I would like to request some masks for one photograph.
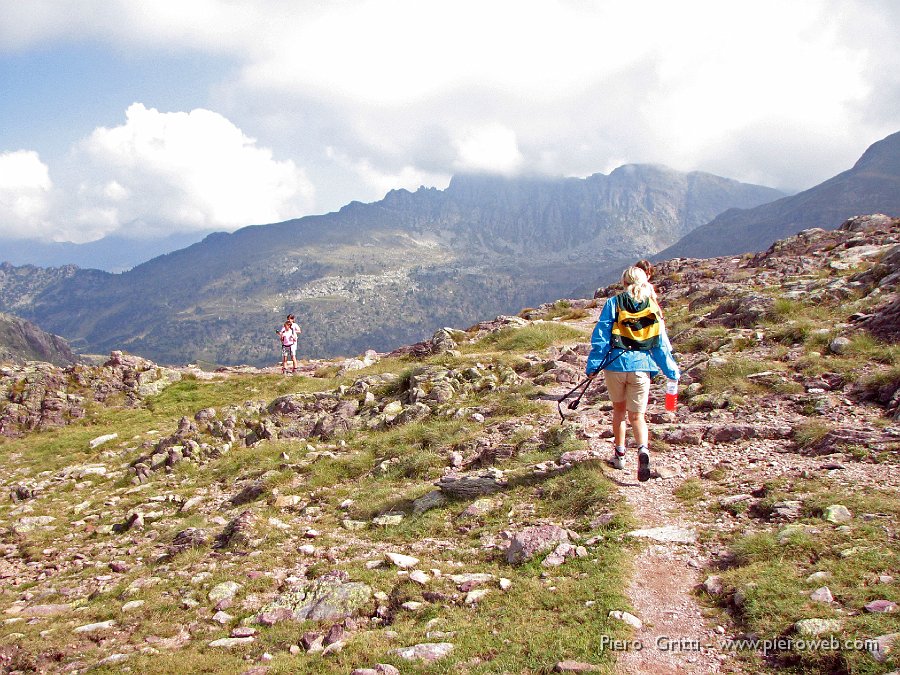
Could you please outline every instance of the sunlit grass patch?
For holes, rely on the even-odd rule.
[[[589,334],[584,331],[562,324],[554,322],[544,322],[521,327],[508,327],[489,334],[485,336],[472,345],[465,345],[462,350],[465,353],[490,350],[512,352],[523,352],[544,350],[555,344],[568,342],[579,341],[583,342],[589,340]]]
[[[885,541],[886,527],[900,516],[900,498],[890,490],[867,488],[850,491],[829,480],[810,479],[797,482],[774,482],[767,485],[766,503],[802,498],[801,518],[793,523],[773,525],[762,531],[736,536],[730,544],[734,562],[721,574],[727,590],[717,601],[731,612],[742,630],[765,639],[796,634],[795,623],[805,618],[825,618],[839,620],[841,639],[861,640],[896,630],[896,620],[889,615],[868,613],[862,607],[876,598],[900,602],[900,591],[895,584],[878,583],[879,576],[897,572],[897,548]],[[828,672],[870,672],[873,662],[865,650],[845,650],[830,654],[814,651],[795,650],[776,654],[776,663],[806,672],[822,672],[818,668],[826,668]],[[836,504],[845,505],[852,515],[847,522],[831,523],[824,519],[826,508]],[[830,589],[834,603],[817,602],[810,597],[811,592],[823,586]]]

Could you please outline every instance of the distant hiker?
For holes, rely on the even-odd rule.
[[[613,407],[612,423],[615,447],[609,462],[616,469],[625,469],[625,449],[626,421],[630,423],[638,448],[638,480],[643,482],[650,478],[650,465],[647,424],[645,418],[651,380],[660,370],[672,381],[680,379],[680,371],[673,357],[653,288],[644,270],[634,265],[623,272],[622,281],[625,291],[607,300],[592,334],[592,346],[587,362],[586,373],[591,378],[602,370]]]
[[[652,263],[646,259],[641,259],[634,264],[634,266],[644,271],[647,277],[648,282],[652,282],[654,275],[655,269]],[[650,285],[653,290],[651,296],[653,299],[658,301],[657,295],[652,283]]]
[[[292,362],[292,372],[296,372],[297,367],[296,348],[299,334],[302,332],[299,327],[294,321],[294,314],[289,314],[281,329],[275,329],[280,338],[282,349],[282,373],[287,373],[287,361],[289,357]]]

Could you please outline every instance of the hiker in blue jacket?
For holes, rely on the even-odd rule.
[[[609,463],[616,469],[625,469],[625,449],[626,421],[630,423],[638,448],[638,479],[643,482],[650,478],[650,465],[647,424],[645,418],[651,380],[660,370],[669,380],[679,380],[680,371],[673,357],[670,344],[655,296],[655,292],[643,269],[633,265],[624,271],[621,281],[626,291],[606,300],[592,335],[592,347],[587,361],[586,372],[590,378],[602,370],[613,407],[612,421],[615,449]]]

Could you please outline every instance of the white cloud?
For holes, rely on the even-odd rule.
[[[270,149],[261,147],[221,114],[199,108],[190,112],[163,113],[135,102],[126,112],[126,123],[112,128],[100,127],[73,148],[67,160],[55,169],[57,184],[51,182],[49,169],[33,150],[0,153],[0,236],[81,242],[91,241],[115,233],[136,238],[163,236],[178,232],[227,230],[290,219],[310,212],[315,191],[304,171],[291,160],[275,160]]]
[[[163,113],[135,102],[126,112],[126,124],[111,128],[98,128],[74,150],[73,165],[78,167],[77,187],[73,193],[75,229],[65,229],[57,233],[73,240],[91,240],[113,232],[124,234],[165,235],[177,231],[231,229],[253,223],[265,223],[288,219],[306,212],[312,201],[313,189],[303,171],[290,160],[274,160],[271,150],[260,147],[231,122],[217,113],[201,109],[189,112]]]
[[[0,235],[16,238],[29,236],[44,225],[46,216],[50,206],[51,192],[53,187],[48,168],[40,159],[39,155],[31,150],[0,153]]]
[[[849,167],[869,143],[897,130],[898,12],[895,1],[806,0],[802,3],[645,0],[637,4],[608,0],[344,0],[340,2],[263,0],[83,0],[63,5],[54,0],[0,1],[0,51],[41,46],[52,40],[89,41],[117,46],[140,58],[146,48],[216,54],[235,64],[235,75],[213,85],[209,110],[167,114],[132,109],[124,126],[96,131],[78,150],[81,189],[65,193],[78,200],[77,219],[92,237],[131,222],[162,231],[264,222],[309,212],[313,181],[319,207],[334,209],[353,199],[376,197],[393,188],[443,184],[452,171],[541,172],[559,175],[584,175],[625,162],[658,162],[683,170],[702,169],[745,180],[756,177],[778,187],[803,189]],[[276,148],[280,161],[259,145]],[[258,145],[241,130],[263,139]],[[64,181],[54,165],[56,183]]]
[[[484,172],[511,175],[521,168],[524,158],[518,147],[515,131],[502,125],[496,124],[481,127],[468,132],[454,142],[458,155],[453,167],[462,172]]]
[[[330,147],[325,150],[328,157],[357,176],[368,188],[372,199],[380,199],[388,192],[395,189],[403,189],[414,191],[423,185],[428,186],[446,187],[449,183],[451,176],[447,174],[436,174],[407,165],[395,170],[384,171],[375,168],[368,159],[354,159],[342,154]]]

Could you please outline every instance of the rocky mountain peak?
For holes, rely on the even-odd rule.
[[[854,166],[853,170],[879,171],[895,176],[900,174],[900,130],[875,143],[867,149]]]

